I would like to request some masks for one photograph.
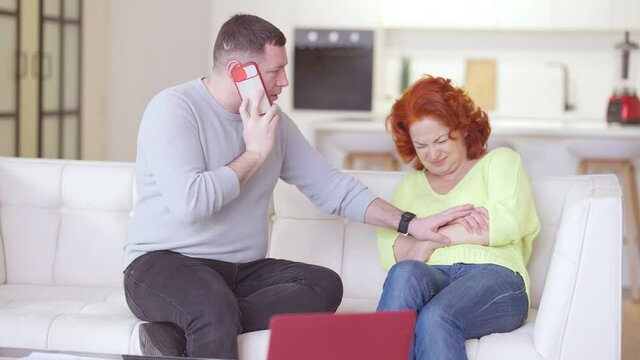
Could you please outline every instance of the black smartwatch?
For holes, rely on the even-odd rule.
[[[406,236],[407,234],[408,236],[408,229],[410,221],[414,219],[416,215],[410,212],[406,211],[401,216],[401,217],[397,230],[397,232],[402,234]]]

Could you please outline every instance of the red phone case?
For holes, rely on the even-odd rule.
[[[249,101],[249,107],[251,107],[251,100],[261,89],[265,95],[261,99],[259,109],[261,115],[267,112],[271,105],[271,102],[269,98],[261,76],[256,63],[254,62],[248,62],[234,68],[232,71],[232,77],[233,79],[239,94],[243,100],[246,99]]]

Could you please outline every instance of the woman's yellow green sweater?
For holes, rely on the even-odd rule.
[[[426,217],[446,210],[454,206],[469,203],[479,207],[484,206],[489,212],[489,236],[490,242],[489,246],[467,244],[457,245],[436,249],[426,263],[433,265],[450,265],[456,263],[465,263],[472,264],[489,263],[501,265],[519,273],[524,280],[527,292],[529,295],[529,278],[526,267],[532,250],[532,243],[540,228],[528,178],[519,155],[510,149],[498,148],[488,153],[475,164],[458,184],[446,194],[438,194],[432,190],[423,171],[408,173],[401,181],[394,194],[393,203],[397,208],[415,213],[419,217]],[[387,270],[394,264],[393,245],[399,233],[388,229],[378,229],[378,247],[382,265]]]

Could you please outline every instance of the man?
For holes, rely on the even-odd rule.
[[[285,39],[281,31],[267,21],[251,15],[236,15],[222,25],[214,46],[214,64],[212,74],[163,91],[153,98],[144,113],[139,132],[136,171],[137,200],[131,221],[125,257],[125,294],[130,309],[140,319],[151,322],[140,328],[141,347],[146,354],[201,357],[238,358],[237,335],[244,332],[266,329],[271,316],[278,313],[335,311],[341,302],[342,286],[339,276],[331,270],[314,265],[265,258],[268,242],[267,210],[270,196],[278,179],[294,184],[325,212],[344,216],[369,224],[397,229],[403,212],[375,197],[358,181],[328,165],[307,142],[291,120],[274,104],[264,116],[258,115],[257,99],[253,99],[251,108],[239,97],[231,76],[232,69],[248,61],[256,61],[269,98],[273,102],[287,85]],[[469,213],[470,206],[462,206],[431,218],[413,219],[405,214],[403,226],[418,239],[446,242],[446,238],[434,232],[442,225]]]

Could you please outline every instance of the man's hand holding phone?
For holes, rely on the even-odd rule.
[[[244,126],[243,133],[243,139],[245,143],[246,151],[258,156],[261,163],[268,156],[272,149],[275,137],[275,132],[279,119],[279,105],[273,104],[264,115],[260,115],[260,110],[259,108],[262,98],[266,96],[262,89],[250,99],[243,99],[239,109],[240,115]]]

